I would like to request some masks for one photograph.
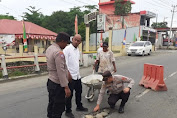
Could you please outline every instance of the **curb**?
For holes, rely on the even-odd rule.
[[[1,77],[0,82],[1,83],[10,82],[18,80],[26,79],[30,78],[29,79],[33,77],[36,77],[48,75],[48,72],[43,72],[45,73],[34,74],[26,75],[13,77],[9,77],[8,79],[2,79]]]

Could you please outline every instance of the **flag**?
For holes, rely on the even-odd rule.
[[[125,30],[124,36],[123,45],[127,44],[126,43],[126,28]]]
[[[134,42],[136,42],[136,34],[134,33],[133,43]]]
[[[22,21],[23,27],[23,38],[24,48],[24,52],[27,52],[28,48],[27,50],[27,43],[26,32],[25,25],[24,21]]]
[[[139,36],[139,41],[142,39],[140,38],[141,32],[141,26],[139,26],[139,34],[138,38]]]
[[[75,20],[75,33],[78,34],[78,20],[77,15],[76,13]]]
[[[158,32],[156,30],[156,44],[158,40]]]

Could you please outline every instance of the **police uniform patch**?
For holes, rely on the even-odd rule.
[[[61,50],[59,53],[62,58],[64,58],[64,54]]]
[[[125,81],[128,79],[124,77],[123,78],[122,76],[122,80]]]

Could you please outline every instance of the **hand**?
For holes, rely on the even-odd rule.
[[[117,72],[117,70],[118,69],[114,68],[114,72]]]
[[[72,81],[72,77],[69,71],[68,72],[68,81],[71,82]]]
[[[100,108],[98,104],[94,109],[94,112],[98,111]]]
[[[71,92],[68,86],[66,87],[65,88],[65,94],[66,98],[70,97],[71,93]]]
[[[128,88],[124,88],[123,91],[124,93],[128,93],[130,90],[130,88],[126,87]]]
[[[95,65],[93,65],[93,70],[95,70]]]

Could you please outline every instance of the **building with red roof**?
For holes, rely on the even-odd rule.
[[[26,32],[27,41],[28,49],[29,52],[33,52],[34,50],[34,45],[36,45],[40,48],[42,48],[44,49],[50,45],[52,41],[54,41],[57,35],[56,33],[44,28],[40,26],[30,22],[24,21]],[[23,25],[22,21],[11,20],[5,19],[1,19],[0,22],[0,39],[2,39],[9,43],[9,40],[11,41],[13,38],[10,38],[12,39],[5,38],[9,36],[14,37],[14,39],[13,43],[14,41],[16,44],[16,46],[21,43],[23,44]],[[15,48],[15,46],[12,46],[12,48]]]

